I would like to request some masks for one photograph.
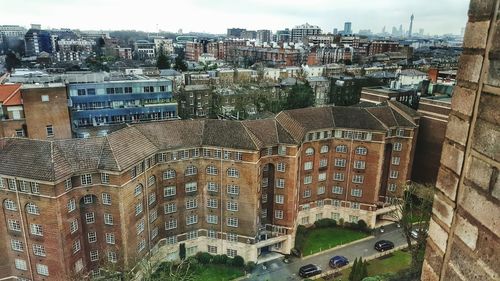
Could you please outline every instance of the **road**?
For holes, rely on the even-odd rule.
[[[300,259],[296,258],[292,260],[287,264],[283,263],[281,258],[272,261],[266,262],[267,267],[265,270],[262,265],[258,265],[252,274],[244,280],[251,281],[282,281],[303,280],[297,274],[300,267],[304,265],[312,263],[318,265],[324,270],[329,270],[328,262],[331,257],[337,255],[341,255],[347,257],[352,263],[356,257],[367,257],[379,253],[373,248],[376,241],[383,239],[393,241],[396,247],[407,244],[400,228],[397,228],[395,224],[384,227],[386,232],[382,233],[378,231],[373,238],[369,239],[335,250],[325,251],[324,253],[311,257],[307,257]]]

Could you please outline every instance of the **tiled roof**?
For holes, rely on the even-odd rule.
[[[300,144],[307,132],[316,130],[340,128],[381,131],[394,126],[416,127],[412,119],[419,116],[416,112],[399,103],[390,101],[383,105],[374,107],[326,107],[297,109],[280,112],[275,118],[249,121],[211,120],[191,120],[163,121],[132,125],[112,133],[104,137],[47,141],[18,138],[0,138],[0,174],[37,180],[54,181],[75,173],[94,172],[98,170],[123,171],[142,160],[162,150],[209,146],[249,150],[255,150],[279,144]]]
[[[0,103],[7,106],[22,105],[22,98],[21,96],[20,89],[22,85],[20,84],[13,84],[9,85],[0,85]]]

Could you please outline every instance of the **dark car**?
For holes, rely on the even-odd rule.
[[[394,247],[394,243],[390,241],[386,240],[381,240],[376,242],[374,247],[375,249],[376,250],[381,252],[395,248]]]
[[[343,256],[334,256],[330,259],[329,263],[330,267],[335,268],[343,267],[344,266],[349,264],[349,260],[345,257]]]
[[[322,271],[320,267],[314,264],[307,264],[309,265],[302,266],[299,270],[299,276],[305,278],[307,278],[321,273]]]

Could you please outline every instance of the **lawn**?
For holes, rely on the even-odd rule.
[[[303,251],[303,256],[310,255],[322,251],[341,245],[357,240],[364,238],[368,236],[366,233],[349,229],[337,227],[329,227],[327,228],[317,228],[309,230],[304,242]]]
[[[208,264],[209,265],[203,265],[200,269],[195,272],[194,280],[199,281],[226,281],[234,279],[243,276],[244,274],[243,270],[239,268],[231,267],[233,266]]]
[[[375,259],[368,262],[368,276],[374,276],[388,273],[393,274],[410,267],[411,260],[411,256],[409,252],[405,252],[400,250],[392,253],[390,257],[385,258],[381,259]],[[341,275],[334,279],[336,281],[345,280],[350,275],[351,267],[340,272]]]

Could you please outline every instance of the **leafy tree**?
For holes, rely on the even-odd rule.
[[[421,269],[424,258],[426,244],[427,232],[429,225],[429,221],[432,214],[432,209],[434,194],[434,188],[430,186],[413,183],[409,183],[405,188],[405,192],[403,197],[394,201],[397,208],[391,215],[399,224],[402,228],[407,244],[410,253],[412,258],[411,263],[411,268],[413,276],[420,276]],[[414,239],[412,238],[411,234],[413,230],[417,231],[418,235],[415,243],[412,243]]]
[[[185,55],[183,50],[179,50],[174,62],[174,69],[180,71],[187,71],[188,67],[185,61],[184,62]]]
[[[179,256],[181,260],[184,260],[186,257],[186,250],[185,243],[181,243],[179,246]]]
[[[354,263],[353,261],[353,266],[352,266],[350,274],[349,273],[348,280],[350,281],[354,281],[357,273],[358,267],[358,258],[355,258]]]
[[[362,258],[356,258],[352,267],[351,272],[348,278],[349,281],[359,281],[363,280],[363,278],[367,277],[367,263],[365,260],[364,262]]]
[[[14,52],[10,51],[6,54],[5,62],[5,66],[8,72],[11,72],[13,68],[19,67],[21,62],[20,60]]]
[[[238,255],[236,255],[233,259],[233,265],[239,267],[243,267],[245,264],[243,257],[242,257]]]
[[[163,50],[163,45],[161,45],[159,49],[159,54],[158,54],[156,66],[159,68],[157,69],[170,69],[170,61],[168,57],[165,54]]]
[[[291,89],[286,100],[285,109],[293,109],[309,107],[314,105],[315,98],[314,93],[308,82],[301,84],[295,84]]]
[[[194,281],[195,277],[194,273],[195,271],[194,267],[192,263],[194,259],[187,259],[182,261],[179,263],[171,263],[167,262],[162,264],[158,269],[151,277],[152,278],[145,281]]]

